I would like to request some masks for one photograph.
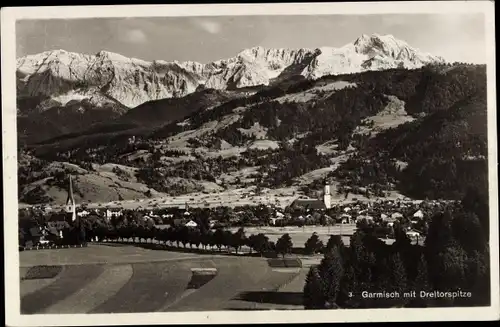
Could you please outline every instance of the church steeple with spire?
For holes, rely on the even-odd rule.
[[[73,222],[74,221],[76,220],[76,203],[74,199],[72,182],[72,178],[70,174],[69,179],[69,183],[68,196],[66,202],[66,212],[71,214],[72,216],[71,218]]]

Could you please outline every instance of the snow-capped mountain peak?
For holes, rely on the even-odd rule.
[[[339,48],[323,47],[318,49],[320,53],[304,70],[302,74],[309,78],[318,78],[325,75],[345,74],[361,72],[367,70],[381,70],[401,67],[409,69],[413,69],[421,67],[429,63],[444,62],[443,58],[424,53],[410,46],[405,42],[396,38],[392,35],[380,35],[375,33],[371,35],[363,34],[353,42]]]

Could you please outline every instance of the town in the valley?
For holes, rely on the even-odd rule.
[[[359,200],[342,203],[331,203],[330,185],[325,185],[322,199],[299,196],[285,206],[261,204],[236,207],[230,206],[206,208],[195,203],[149,208],[123,209],[115,204],[93,208],[75,203],[71,175],[68,180],[68,195],[66,203],[57,210],[46,205],[20,209],[20,241],[22,311],[26,313],[83,313],[213,310],[234,310],[303,309],[308,300],[305,296],[308,289],[307,282],[313,272],[326,263],[326,258],[338,257],[361,238],[372,237],[372,246],[400,247],[405,246],[423,248],[432,218],[457,204],[449,201],[412,201],[407,199],[364,201]],[[357,298],[362,302],[378,301],[377,307],[398,306],[403,302],[420,305],[433,297],[383,297],[367,296],[368,291],[346,289],[347,301]],[[429,292],[407,283],[406,293]],[[388,293],[383,286],[371,293]],[[129,299],[140,294],[138,302]],[[402,294],[402,288],[391,292]],[[441,297],[446,302],[453,297]],[[61,289],[58,283],[64,283],[65,287]]]
[[[111,236],[106,234],[110,229],[133,223],[138,228],[149,231],[147,239],[137,234],[138,239],[133,241],[160,241],[159,234],[163,229],[174,228],[183,228],[191,230],[214,231],[220,229],[234,232],[239,229],[271,235],[270,241],[274,243],[283,234],[290,234],[297,239],[296,247],[301,247],[306,239],[314,233],[326,244],[331,235],[340,235],[345,244],[349,246],[349,239],[358,227],[374,229],[378,239],[390,244],[395,241],[394,229],[399,227],[414,244],[423,244],[429,221],[427,217],[449,205],[452,201],[423,201],[401,198],[392,200],[380,199],[369,201],[356,200],[331,204],[330,185],[325,185],[322,199],[309,198],[305,196],[292,197],[288,205],[280,206],[268,203],[240,206],[231,205],[207,207],[205,203],[191,202],[133,209],[125,209],[119,206],[119,201],[95,208],[77,204],[73,195],[71,175],[68,180],[68,197],[65,205],[60,205],[55,208],[48,205],[30,207],[21,209],[20,217],[36,217],[32,224],[20,230],[20,247],[27,248],[54,247],[71,244],[72,240],[65,242],[63,231],[67,231],[80,225],[84,225],[79,244],[106,242],[112,241]],[[235,251],[228,244],[226,251]]]

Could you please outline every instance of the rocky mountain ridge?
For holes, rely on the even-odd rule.
[[[31,110],[42,111],[47,109],[47,99],[61,103],[60,98],[82,100],[82,94],[100,94],[103,102],[119,102],[130,109],[151,100],[184,96],[194,92],[200,87],[211,88],[223,90],[268,85],[279,79],[295,75],[301,75],[309,79],[316,79],[324,76],[403,67],[409,69],[418,68],[430,63],[444,62],[443,58],[424,53],[389,35],[369,35],[363,35],[351,43],[339,48],[325,47],[313,49],[267,49],[259,46],[243,50],[234,57],[205,64],[190,61],[186,62],[156,60],[152,62],[127,57],[107,51],[101,51],[94,55],[81,54],[59,50],[49,51],[17,59],[17,82],[18,98],[31,99],[29,108],[18,108],[21,113]]]

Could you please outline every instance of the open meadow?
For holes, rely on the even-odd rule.
[[[287,302],[281,293],[293,287],[293,292],[301,295],[306,268],[275,268],[267,258],[257,257],[183,253],[146,249],[129,245],[107,244],[92,244],[87,247],[74,249],[29,251],[20,253],[20,274],[21,310],[23,314],[54,313],[99,313],[227,310],[240,310],[263,309]],[[302,308],[301,296],[298,296],[299,302],[290,304],[291,309]]]

